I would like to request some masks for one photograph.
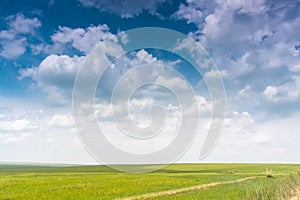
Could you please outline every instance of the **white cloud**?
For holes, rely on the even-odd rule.
[[[218,70],[211,70],[207,72],[204,74],[205,79],[215,79],[219,77],[225,78],[228,77],[228,74],[226,70],[216,71]]]
[[[27,42],[26,36],[35,34],[35,29],[39,28],[41,26],[41,22],[36,18],[27,18],[23,15],[22,14],[19,14],[5,18],[9,26],[9,29],[0,31],[0,45],[1,43],[0,54],[1,56],[7,59],[14,59],[24,54],[28,45],[28,40]]]
[[[290,81],[290,82],[277,86],[267,86],[263,92],[263,95],[267,101],[272,103],[276,103],[293,102],[299,99],[300,95],[300,77],[298,76],[293,76]]]
[[[48,95],[49,100],[62,104],[66,103],[65,98],[70,98],[76,74],[79,69],[84,61],[84,57],[80,57],[76,56],[72,57],[65,55],[57,56],[59,55],[50,55],[42,61],[38,67],[29,68],[19,70],[20,74],[19,79],[30,78],[36,82],[40,88],[42,88]]]
[[[202,161],[206,162],[271,162],[291,163],[300,162],[296,159],[300,156],[299,148],[300,142],[300,136],[297,131],[299,128],[299,115],[296,115],[285,118],[270,119],[262,123],[259,121],[254,121],[254,123],[249,123],[242,127],[242,131],[240,125],[236,128],[232,127],[235,121],[240,121],[238,117],[234,117],[232,115],[227,117],[231,120],[231,125],[227,129],[229,121],[227,121],[227,127],[224,127],[222,136],[216,147],[209,157],[208,157]],[[192,162],[196,161],[190,158],[199,156],[201,142],[195,142],[184,158]],[[197,141],[203,141],[202,135],[198,135]]]
[[[264,42],[266,40],[270,37],[274,35],[274,34],[276,34],[267,28],[263,28],[265,29],[260,29],[255,32],[251,39],[256,42]]]
[[[139,51],[135,54],[136,58],[137,59],[131,60],[133,61],[129,63],[134,66],[135,66],[142,63],[152,63],[157,62],[157,58],[155,56],[154,58],[152,54],[150,54],[143,49]]]
[[[85,6],[90,7],[94,7],[100,10],[101,11],[105,11],[113,13],[119,15],[124,18],[130,18],[136,15],[138,15],[144,11],[147,11],[152,14],[158,14],[156,13],[157,9],[157,6],[167,1],[165,0],[151,0],[153,1],[144,0],[134,1],[130,0],[126,0],[119,2],[120,1],[99,0],[78,0]]]
[[[0,100],[1,104],[0,109],[1,112],[0,121],[1,126],[0,131],[0,152],[6,152],[1,154],[0,159],[1,162],[42,162],[47,163],[51,162],[62,163],[96,163],[81,145],[76,131],[70,129],[73,128],[63,128],[48,125],[49,120],[56,114],[60,115],[71,116],[72,110],[66,106],[50,106],[44,103],[46,102],[38,98],[24,98],[22,99],[17,97],[13,98],[0,96]],[[4,124],[6,130],[2,129]]]
[[[52,85],[60,87],[58,88],[68,87],[72,87],[75,76],[83,61],[84,61],[84,57],[77,57],[79,56],[70,57],[66,55],[60,55],[62,56],[55,55],[51,55],[47,57],[46,57],[41,63],[38,68],[35,68],[35,70],[29,69],[24,71],[25,73],[22,74],[22,70],[21,73],[22,75],[26,75],[26,72],[30,72],[33,73],[31,75],[33,79],[40,83],[44,85]]]
[[[112,105],[107,103],[98,103],[94,105],[95,109],[95,113],[99,119],[103,120],[106,119],[111,119],[113,115],[112,110]]]
[[[224,10],[234,10],[241,9],[239,10],[245,13],[249,12],[252,13],[260,13],[264,11],[265,9],[265,4],[264,6],[265,1],[263,0],[255,0],[251,1],[237,0],[231,1],[233,0],[217,0],[218,3],[220,7]]]
[[[233,133],[238,134],[251,132],[253,128],[254,122],[255,122],[252,116],[246,111],[239,113],[241,112],[234,111],[225,121],[224,133]]]
[[[14,40],[16,35],[16,33],[10,30],[2,30],[0,33],[0,38],[4,40]]]
[[[173,14],[173,18],[174,17],[178,19],[183,19],[187,20],[188,23],[194,23],[198,25],[200,27],[204,22],[205,17],[213,12],[216,6],[216,2],[214,1],[205,0],[201,1],[195,0],[187,0],[188,5],[180,4],[178,11]]]
[[[226,38],[229,30],[238,24],[232,23],[234,18],[233,14],[257,14],[263,12],[265,9],[264,5],[264,1],[258,0],[249,2],[245,1],[209,1],[202,1],[191,0],[187,1],[188,5],[180,5],[179,10],[173,15],[179,19],[186,19],[190,23],[195,23],[201,29],[201,32],[205,34],[205,37],[211,37],[215,39],[219,37]],[[228,27],[229,24],[233,26]],[[231,36],[230,39],[234,39]],[[239,37],[238,35],[235,36]]]
[[[72,89],[77,72],[85,60],[85,56],[80,57],[76,56],[71,57],[67,55],[57,55],[53,54],[46,57],[38,66],[20,70],[18,79],[30,78],[35,81],[42,90],[48,94],[48,99],[55,103],[64,104],[70,101],[71,97]],[[53,45],[57,47],[60,45],[63,46],[70,44],[72,47],[88,54],[95,46],[106,55],[101,58],[105,60],[97,60],[98,65],[95,63],[95,70],[99,70],[99,66],[104,62],[107,63],[110,59],[108,56],[114,57],[123,53],[121,46],[117,44],[117,38],[114,34],[110,33],[107,25],[100,25],[96,26],[92,26],[85,29],[81,28],[72,29],[67,27],[60,27],[59,31],[52,35]],[[142,50],[136,53],[135,59],[124,59],[128,65],[139,64],[150,62],[155,62],[156,58]],[[120,74],[118,70],[115,70],[117,77],[112,76],[112,79],[118,78]],[[34,46],[35,51],[39,52],[43,46],[40,47]],[[46,51],[50,50],[53,46],[49,45],[45,47]],[[126,40],[123,35],[122,40]],[[121,66],[126,66],[123,62]]]
[[[48,94],[48,99],[55,103],[64,104],[70,101],[73,86],[76,75],[79,69],[85,61],[85,56],[78,57],[76,55],[72,57],[65,55],[57,55],[53,54],[48,56],[40,63],[38,67],[33,67],[19,70],[20,75],[18,79],[30,78],[36,82],[38,87],[42,88],[42,90]],[[52,35],[52,39],[55,44],[54,45],[59,43],[62,45],[68,44],[77,49],[87,53],[97,45],[100,52],[107,54],[103,57],[106,63],[109,59],[108,56],[114,57],[123,53],[122,47],[117,44],[117,37],[109,32],[109,28],[105,25],[100,25],[98,26],[92,26],[85,29],[79,28],[73,29],[66,27],[60,27],[59,31]],[[132,67],[139,65],[153,63],[161,64],[163,63],[143,49],[132,54],[133,58],[125,56],[118,61],[119,62],[113,65],[119,64],[118,69],[112,70],[111,78],[106,81],[103,85],[111,85],[112,80],[117,80],[125,71]],[[99,66],[95,64],[95,70],[99,70]],[[97,63],[102,63],[102,60],[97,60]],[[170,65],[174,65],[177,63],[167,63]]]
[[[197,25],[201,28],[201,39],[206,47],[211,48],[216,46],[220,47],[219,51],[228,55],[231,56],[230,54],[238,54],[238,48],[241,53],[244,53],[245,45],[249,46],[249,37],[253,35],[256,30],[262,28],[261,24],[256,23],[252,20],[252,16],[258,17],[263,10],[264,10],[263,1],[258,0],[249,2],[247,1],[216,1],[217,5],[213,13],[208,14],[205,18],[205,22]]]
[[[156,83],[163,85],[168,88],[176,88],[176,90],[172,92],[176,92],[180,91],[183,92],[189,89],[186,80],[183,79],[178,77],[167,78],[161,77],[163,76],[158,76],[156,80]]]
[[[292,58],[289,51],[288,52],[289,46],[290,45],[285,42],[279,41],[275,44],[274,45],[272,51],[268,50],[267,51],[269,52],[266,52],[266,56],[269,56],[269,58],[267,62],[267,67],[272,68],[276,68],[284,66],[289,66],[290,64],[291,63],[293,63]],[[281,59],[284,57],[286,59]],[[268,55],[271,54],[273,55]],[[287,62],[291,62],[289,63]]]
[[[38,128],[38,126],[30,121],[26,119],[19,119],[17,120],[8,120],[0,121],[0,130],[5,131],[13,132],[14,131],[21,131],[30,130]]]
[[[113,34],[109,32],[109,27],[105,24],[101,25],[95,26],[91,26],[85,29],[81,28],[74,28],[74,29],[67,27],[61,27],[60,25],[59,29],[56,33],[51,36],[51,38],[55,45],[60,45],[65,46],[63,45],[69,44],[74,48],[78,49],[78,50],[87,54],[96,46],[97,46],[99,42],[106,40],[110,40],[116,42],[117,40],[116,36]]]
[[[154,100],[151,98],[147,98],[139,99],[135,98],[130,101],[128,105],[128,115],[131,120],[137,127],[144,128],[151,125],[151,119],[147,115],[149,112],[149,110],[153,105]]]
[[[211,102],[206,100],[205,97],[198,95],[197,95],[193,98],[195,98],[199,111],[200,115],[205,116],[205,115],[207,116],[211,115],[212,109],[212,104]]]
[[[231,77],[236,78],[244,76],[254,71],[256,67],[252,62],[251,58],[252,58],[251,52],[246,52],[246,53],[236,60],[230,60],[228,68],[230,68],[230,71],[233,71],[230,74]]]
[[[194,23],[199,24],[203,22],[203,12],[192,7],[181,4],[179,7],[179,9],[173,16],[177,18],[182,18],[187,20],[187,23]]]
[[[180,6],[178,11],[173,15],[176,19],[185,20],[189,23],[194,23],[199,29],[188,34],[200,42],[208,52],[220,70],[226,70],[228,78],[224,79],[227,95],[227,104],[235,109],[248,110],[263,113],[270,113],[270,106],[277,114],[281,115],[284,110],[290,110],[286,112],[294,112],[296,109],[291,109],[299,99],[298,84],[294,74],[299,72],[299,41],[300,28],[294,28],[299,26],[300,19],[299,15],[291,15],[291,13],[297,13],[299,8],[296,2],[279,1],[275,2],[264,0],[247,1],[237,0],[232,1],[228,0],[204,1],[188,0],[186,4]],[[281,105],[281,109],[273,109],[272,104]],[[241,91],[241,86],[248,86],[252,90],[245,88]]]
[[[15,16],[11,16],[6,19],[11,22],[9,24],[10,29],[18,33],[22,33],[25,34],[30,33],[34,33],[35,29],[40,27],[41,26],[41,22],[36,18],[27,18],[23,15],[22,14],[18,14]]]
[[[21,39],[16,39],[12,41],[2,42],[2,49],[0,55],[5,58],[7,59],[11,59],[16,58],[25,53],[26,49],[26,38],[19,38]]]
[[[233,72],[238,71],[245,71],[242,75],[252,72],[255,68],[259,68],[267,66],[284,66],[295,65],[297,62],[296,53],[293,48],[299,41],[296,36],[300,32],[294,28],[300,19],[288,19],[286,15],[293,6],[286,3],[282,3],[281,8],[283,13],[279,17],[276,9],[277,3],[271,4],[267,1],[262,0],[248,1],[197,1],[189,0],[186,6],[180,6],[178,13],[187,11],[188,10],[203,11],[203,18],[198,16],[197,20],[191,20],[198,26],[198,30],[190,35],[199,40],[211,53],[217,65],[223,68],[234,68]],[[185,19],[189,21],[193,12],[186,16],[182,15],[177,15],[177,19]],[[294,53],[289,53],[291,48]],[[276,14],[276,17],[269,17]]]
[[[46,50],[44,49],[47,49],[47,46],[44,44],[30,44],[29,46],[33,55],[37,55],[42,52]]]
[[[275,98],[273,97],[276,96],[278,92],[277,88],[273,86],[267,86],[263,93],[266,98],[271,101]]]
[[[180,124],[180,117],[187,118],[186,123],[186,128],[190,129],[194,128],[194,122],[197,123],[197,106],[199,106],[200,114],[205,115],[210,111],[210,103],[203,97],[199,96],[194,98],[193,94],[185,95],[188,89],[188,84],[177,74],[167,67],[164,66],[165,62],[158,59],[144,50],[141,50],[136,53],[131,54],[119,63],[115,63],[115,67],[107,69],[113,74],[106,79],[101,80],[99,86],[102,87],[113,79],[119,80],[123,75],[127,75],[118,83],[118,87],[113,88],[118,100],[112,101],[113,105],[109,106],[110,100],[106,101],[100,94],[97,100],[96,111],[102,131],[106,133],[108,138],[110,138],[113,144],[121,148],[139,153],[147,151],[154,145],[148,146],[149,142],[158,146],[162,143],[167,144],[170,142],[169,138],[174,138]],[[163,136],[158,137],[160,142],[156,143],[157,138],[152,139],[154,140],[139,143],[129,138],[124,138],[124,133],[118,137],[120,130],[113,128],[118,121],[121,129],[134,132],[137,127],[147,127],[149,131],[157,131],[157,121],[164,123],[163,130],[167,137]],[[88,121],[92,119],[90,117],[94,112],[88,113],[87,111],[93,109],[92,105],[85,105],[81,105],[78,118],[83,118]],[[96,63],[98,55],[91,52],[90,63]],[[152,105],[159,105],[162,112],[151,112]],[[175,92],[175,95],[168,90],[159,87],[156,83],[161,84]],[[110,115],[113,108],[116,119],[112,120]],[[176,100],[176,95],[180,96],[181,106]],[[151,64],[134,68],[136,65],[150,63]],[[184,116],[181,116],[180,107],[184,112]],[[127,94],[130,98],[122,94],[123,93]],[[154,83],[148,85],[143,83]],[[131,63],[135,66],[130,66]]]
[[[60,115],[56,114],[48,121],[48,125],[53,126],[64,128],[72,127],[74,125],[73,118],[71,116],[67,115]]]
[[[299,58],[299,30],[299,19],[295,19],[289,15],[289,9],[295,5],[283,6],[275,14],[267,1],[243,1],[239,0],[207,1],[187,0],[187,4],[180,6],[174,17],[186,19],[188,23],[195,23],[199,29],[192,35],[205,46],[217,62],[221,72],[226,78],[228,94],[228,108],[234,110],[240,110],[231,113],[225,121],[223,139],[217,147],[219,160],[256,161],[278,161],[286,160],[295,161],[299,156],[299,135],[294,131],[299,129],[299,116],[285,119],[273,120],[265,116],[257,121],[257,113],[264,112],[264,107],[253,100],[261,101],[260,96],[269,103],[297,103],[300,97]],[[93,26],[86,28],[77,28],[61,27],[51,37],[53,45],[31,44],[25,37],[30,34],[35,34],[35,30],[42,24],[35,18],[27,18],[22,15],[17,15],[7,20],[9,29],[0,31],[1,45],[1,56],[10,59],[16,58],[25,53],[26,49],[31,48],[32,53],[37,54],[41,52],[63,52],[66,48],[71,47],[87,55],[100,42],[104,52],[117,55],[121,49],[113,45],[109,46],[102,40],[116,41],[116,37],[111,33],[106,25]],[[50,55],[37,66],[20,71],[20,78],[28,77],[33,79],[53,100],[70,104],[71,91],[75,76],[85,57],[61,55]],[[38,144],[52,144],[46,147],[48,159],[44,155],[40,155],[39,159],[68,160],[75,154],[77,158],[77,146],[72,146],[70,152],[59,154],[59,158],[53,156],[53,150],[69,149],[66,145],[74,140],[79,145],[77,139],[72,135],[64,135],[62,140],[58,135],[73,125],[71,115],[60,115],[52,113],[66,113],[51,111],[51,115],[45,108],[45,114],[53,117],[44,119],[46,125],[50,125],[55,134],[45,130],[41,136],[31,137],[38,140],[28,142],[29,146],[34,146],[33,153],[45,147],[38,148]],[[168,113],[169,120],[166,129],[168,133],[174,133],[179,123],[179,107],[172,101],[168,102],[170,97],[166,97],[164,92],[148,88],[139,95],[151,95],[155,98],[134,98],[130,103],[130,115],[135,122],[142,127],[150,124],[148,108],[158,101]],[[16,131],[16,134],[4,133],[0,135],[1,141],[7,144],[19,142],[31,135],[18,132],[25,130],[38,131],[38,127],[31,118],[15,120],[10,120],[0,115],[0,130],[10,132]],[[122,3],[115,4],[107,1],[95,1],[81,0],[87,6],[94,6],[103,11],[114,12],[124,17],[132,17],[144,11],[155,12],[157,7],[153,2],[138,2],[132,10],[121,10]],[[165,63],[143,49],[134,54],[121,60],[121,71],[117,66],[111,77],[106,78],[110,81],[117,79],[133,65],[138,65],[148,63],[161,64]],[[148,80],[149,76],[159,76],[160,82],[185,91],[187,86],[185,82],[175,76],[168,76],[166,72],[158,68],[155,72],[136,73],[137,80],[143,79]],[[112,123],[112,107],[106,102],[95,105],[97,116],[107,122]],[[194,97],[198,103],[200,111],[206,117],[211,113],[212,103],[199,95]],[[197,103],[184,108],[187,114],[195,112]],[[214,78],[218,72],[213,70],[205,73],[206,78]],[[127,104],[119,104],[119,108],[124,114],[128,114]],[[159,142],[168,142],[169,137],[161,137]],[[110,135],[112,129],[110,123],[107,128]],[[119,140],[126,148],[126,141]],[[191,49],[185,44],[182,48]],[[123,36],[123,42],[128,42]],[[21,158],[15,153],[16,158]],[[29,153],[25,155],[37,155]],[[66,109],[61,107],[55,109]],[[136,151],[133,146],[132,151]],[[150,141],[147,145],[151,146]]]

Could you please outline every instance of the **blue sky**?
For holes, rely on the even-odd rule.
[[[159,27],[171,29],[187,35],[197,41],[209,54],[221,73],[224,82],[226,95],[226,114],[221,137],[214,151],[203,160],[199,161],[198,156],[210,118],[212,103],[202,77],[212,78],[215,73],[210,73],[199,75],[191,65],[178,56],[164,51],[151,49],[141,49],[124,56],[114,63],[119,67],[108,72],[102,82],[103,88],[98,88],[96,109],[97,117],[103,121],[103,129],[109,132],[115,132],[108,98],[115,83],[133,65],[150,64],[162,64],[170,66],[184,76],[196,92],[197,100],[202,105],[200,130],[192,146],[180,160],[182,162],[298,162],[300,139],[299,131],[300,101],[300,0],[281,1],[262,0],[246,1],[242,0],[184,1],[157,0],[151,1],[132,1],[86,0],[68,1],[58,0],[40,1],[2,0],[0,6],[0,161],[90,163],[96,162],[81,145],[72,116],[72,92],[75,76],[87,57],[97,45],[110,48],[111,56],[121,47],[114,45],[108,46],[111,42],[116,43],[118,34],[134,28],[149,27]],[[139,111],[132,111],[131,119],[140,126],[149,125],[149,118],[145,114],[155,100],[170,110],[166,112],[169,131],[177,126],[176,101],[170,100],[171,96],[165,95],[166,91],[147,86],[136,94],[136,99],[129,109],[139,108]],[[160,81],[177,86],[183,84],[172,76],[167,76],[165,69],[157,69],[153,70],[161,76]],[[125,149],[127,140],[123,138],[115,143]],[[162,138],[162,145],[167,145],[168,137]],[[147,79],[148,74],[140,73],[138,77]]]

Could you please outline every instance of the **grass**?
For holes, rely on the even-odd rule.
[[[166,197],[156,199],[178,200],[176,199],[199,199],[222,200],[278,200],[287,199],[291,193],[294,186],[300,184],[300,176],[290,175],[288,176],[282,176],[272,179],[270,179],[263,177],[253,180],[247,182],[243,182],[238,184],[222,185],[205,190],[201,191],[195,191],[188,193]]]
[[[277,200],[285,199],[290,196],[295,186],[300,185],[300,175],[297,171],[297,173],[293,173],[286,176],[280,177],[274,180],[265,180],[258,183],[255,183],[253,188],[247,190],[247,192],[246,199],[253,200],[262,200],[260,199],[267,200],[272,200],[279,199]]]
[[[206,190],[190,192],[162,198],[160,199],[248,199],[263,199],[265,194],[273,193],[279,191],[289,193],[294,184],[297,184],[299,177],[295,176],[289,176],[288,173],[299,171],[300,165],[244,164],[178,164],[169,166],[156,172],[131,174],[119,172],[104,166],[71,166],[66,167],[62,166],[57,167],[33,166],[26,165],[20,166],[16,166],[0,165],[0,199],[102,199],[111,199],[129,197],[149,193],[176,189],[214,182],[220,182],[240,179],[245,177],[256,176],[260,176],[259,178],[245,182],[226,185],[220,185]],[[272,174],[274,178],[266,178],[265,171],[272,168]],[[150,168],[154,166],[149,165],[145,166],[136,166],[134,167]]]

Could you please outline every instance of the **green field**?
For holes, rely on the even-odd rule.
[[[40,165],[36,166],[26,165],[14,165],[2,164],[0,167],[0,200],[17,199],[121,199],[127,197],[137,197],[145,194],[173,190],[205,184],[219,182],[224,182],[241,179],[247,177],[255,177],[253,179],[238,183],[234,183],[219,185],[202,190],[194,190],[172,195],[165,195],[154,199],[264,199],[279,199],[278,195],[288,195],[293,187],[299,183],[299,177],[300,165],[278,164],[181,164],[171,165],[158,171],[149,173],[125,173],[119,172],[104,166],[50,166]],[[272,169],[274,178],[267,178],[265,173],[267,169]],[[146,166],[134,166],[151,168],[152,166]],[[292,172],[296,175],[291,176]]]

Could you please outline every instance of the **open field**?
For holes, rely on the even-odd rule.
[[[14,165],[2,164],[0,167],[0,199],[79,199],[167,199],[263,199],[276,199],[279,192],[285,195],[291,193],[293,187],[299,183],[299,173],[292,177],[288,174],[300,172],[300,165],[278,164],[181,164],[171,165],[156,172],[131,174],[119,172],[104,166],[52,166],[48,167],[44,165],[33,166],[27,165]],[[266,178],[265,171],[272,168],[274,178]],[[134,166],[137,167],[144,167],[151,168],[151,164],[147,166]]]

